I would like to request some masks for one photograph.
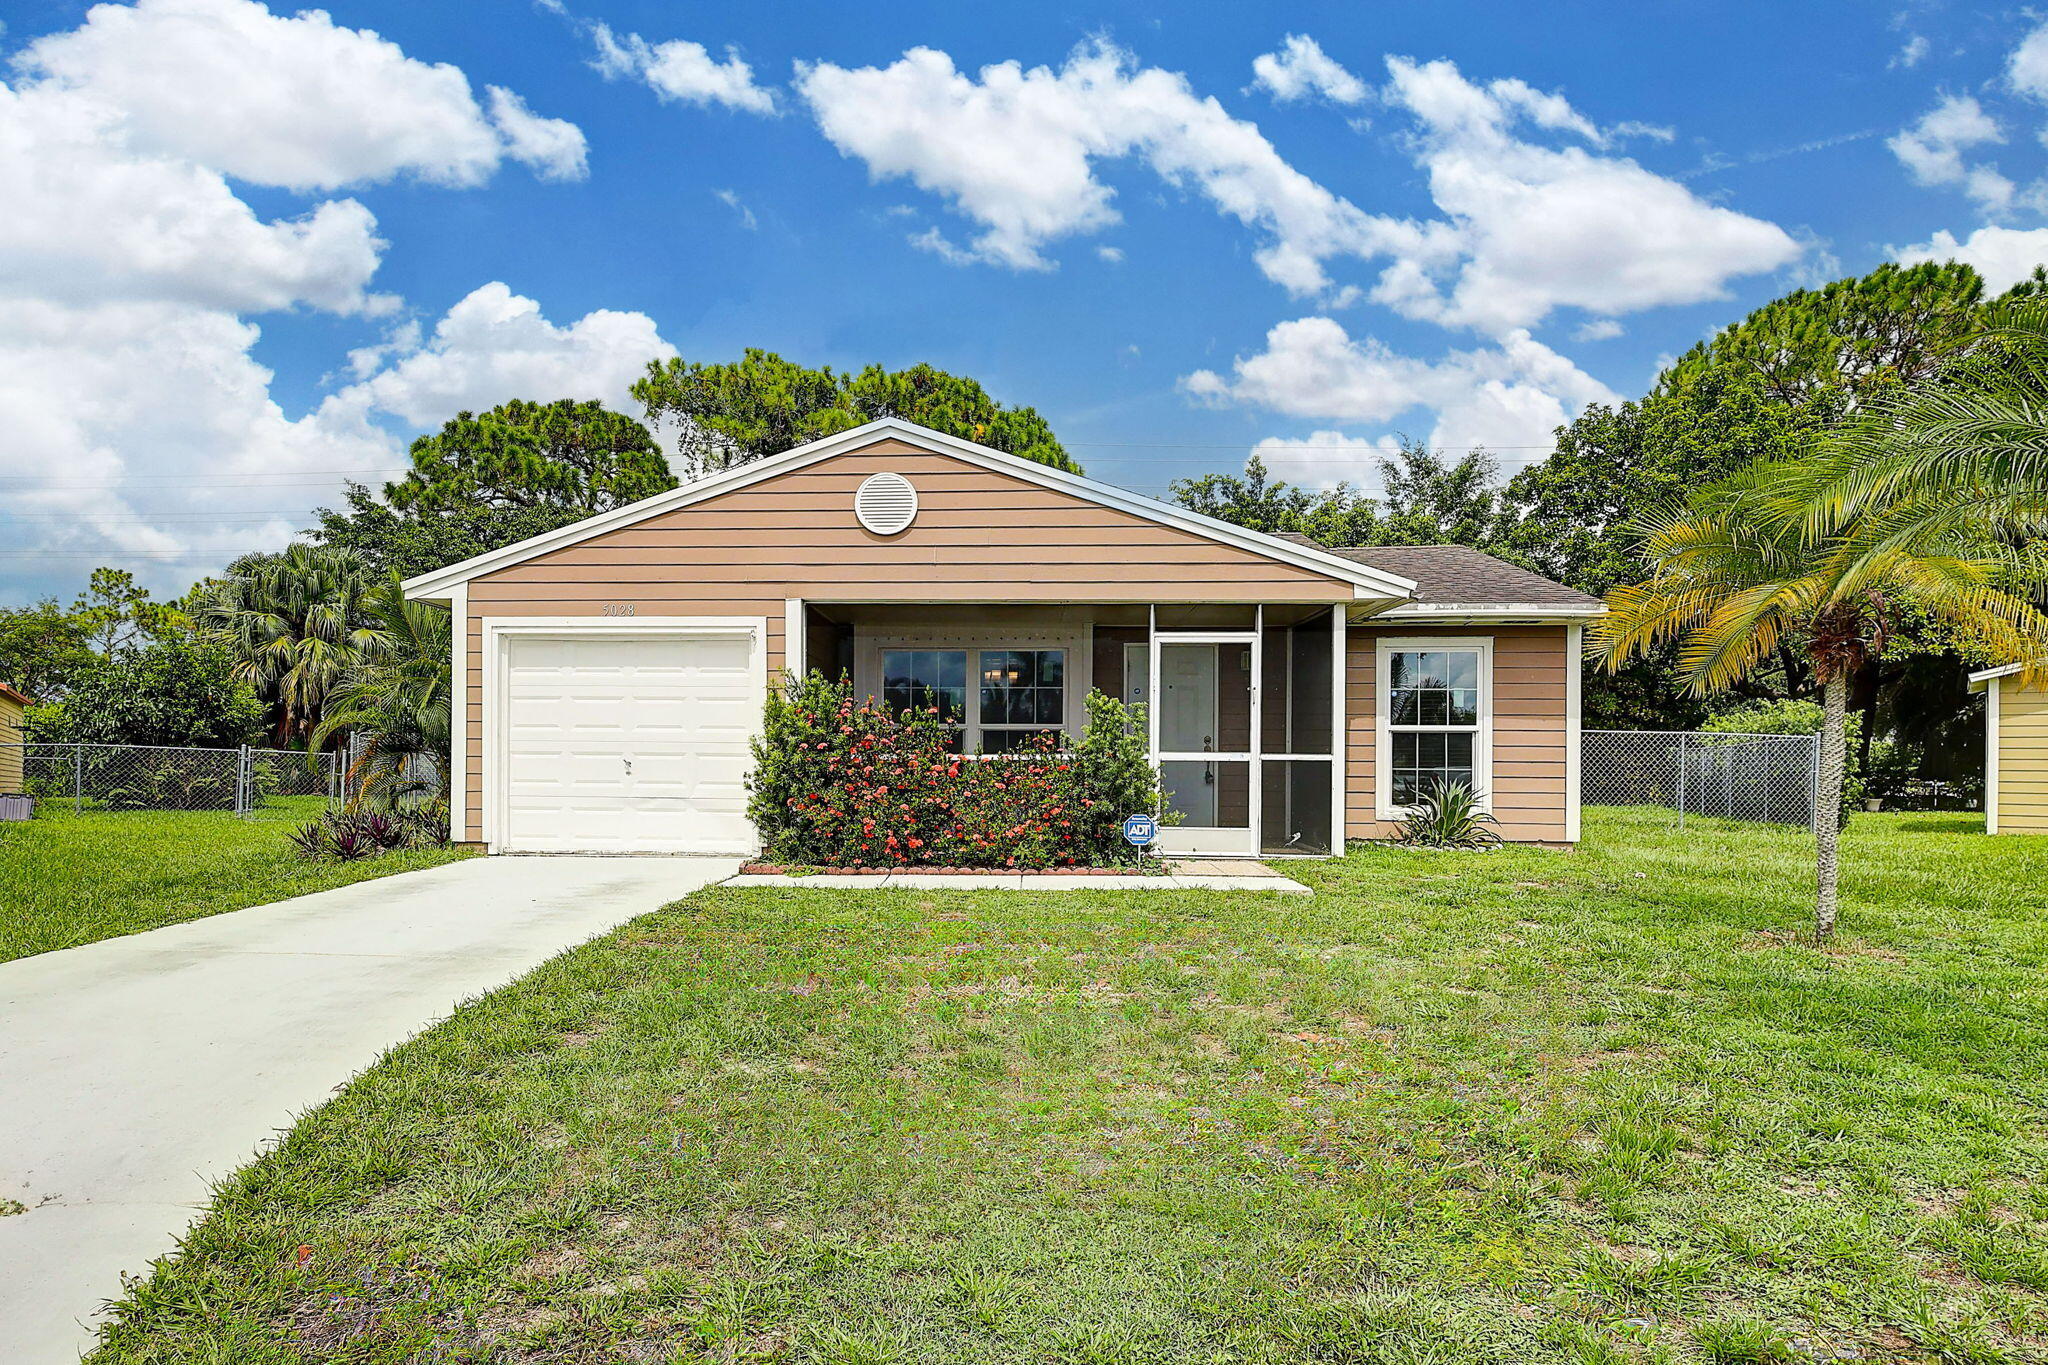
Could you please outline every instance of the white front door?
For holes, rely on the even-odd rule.
[[[745,813],[749,739],[759,719],[754,635],[736,632],[692,634],[508,636],[505,669],[504,825],[497,844],[510,852],[751,852],[757,840]]]
[[[1153,720],[1154,752],[1165,791],[1168,811],[1180,818],[1161,827],[1159,846],[1168,853],[1248,855],[1256,851],[1253,736],[1257,717],[1254,635],[1218,634],[1195,640],[1157,639],[1148,661],[1152,692],[1159,700]]]

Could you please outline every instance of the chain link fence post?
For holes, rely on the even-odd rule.
[[[1687,743],[1689,735],[1681,733],[1676,751],[1677,764],[1675,790],[1679,829],[1684,830],[1686,821],[1686,793],[1688,778]]]

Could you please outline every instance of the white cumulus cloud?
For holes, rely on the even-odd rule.
[[[775,91],[757,84],[751,66],[729,47],[724,62],[714,59],[703,44],[681,39],[650,43],[638,34],[615,35],[608,25],[597,23],[590,30],[598,50],[597,69],[609,78],[637,79],[651,87],[661,99],[703,106],[719,105],[745,112],[770,115],[777,110]]]
[[[983,261],[1026,270],[1051,268],[1051,245],[1118,222],[1113,190],[1097,173],[1103,163],[1134,159],[1173,185],[1189,187],[1260,236],[1256,260],[1266,276],[1296,295],[1322,295],[1333,307],[1353,288],[1330,277],[1338,261],[1383,262],[1372,297],[1410,316],[1496,334],[1534,325],[1559,306],[1608,315],[1723,297],[1730,279],[1786,267],[1800,255],[1800,246],[1777,225],[1702,200],[1682,185],[1609,150],[1617,137],[1668,135],[1640,123],[1602,129],[1560,96],[1511,78],[1476,84],[1449,62],[1387,61],[1390,82],[1380,99],[1413,122],[1402,143],[1425,173],[1440,216],[1417,220],[1367,213],[1291,166],[1254,124],[1233,117],[1179,74],[1140,65],[1130,53],[1098,40],[1078,48],[1057,68],[1006,62],[963,73],[945,52],[918,47],[888,66],[849,68],[823,62],[800,66],[795,86],[827,138],[879,180],[902,178],[945,200],[977,230],[965,244],[929,228],[913,241],[953,262]],[[1268,68],[1287,90],[1309,80],[1301,47],[1290,66],[1279,53]]]
[[[246,0],[143,0],[92,8],[78,28],[36,39],[14,58],[12,82],[0,90],[0,372],[0,541],[21,553],[0,558],[0,574],[11,584],[41,583],[97,560],[132,563],[159,587],[177,589],[245,549],[279,546],[348,474],[378,480],[403,462],[397,424],[439,422],[433,402],[487,391],[489,371],[616,398],[624,348],[640,344],[639,365],[662,348],[640,315],[601,313],[555,328],[501,285],[472,294],[423,345],[410,322],[347,358],[357,382],[303,415],[288,414],[271,394],[272,372],[254,358],[261,315],[293,308],[351,315],[392,315],[400,301],[370,290],[385,247],[372,214],[356,199],[317,197],[333,188],[403,179],[473,186],[509,157],[550,178],[582,174],[583,136],[572,124],[534,114],[513,92],[490,86],[487,113],[458,69],[416,61],[376,34],[340,27],[318,10],[284,18]],[[236,191],[238,182],[311,197],[259,213]]]
[[[1180,74],[1139,66],[1129,54],[1103,41],[1077,48],[1058,69],[1003,62],[967,75],[944,52],[918,47],[886,67],[847,68],[824,62],[800,66],[795,86],[824,134],[841,152],[864,161],[875,179],[905,178],[948,201],[981,229],[968,247],[951,247],[949,259],[980,259],[1019,269],[1049,269],[1046,247],[1063,238],[1093,232],[1119,221],[1111,189],[1094,174],[1096,161],[1137,157],[1170,183],[1194,187],[1219,211],[1252,227],[1264,240],[1255,257],[1267,276],[1295,293],[1315,293],[1330,285],[1323,264],[1334,254],[1364,250],[1374,235],[1370,218],[1287,163],[1253,124],[1231,117],[1214,99],[1198,96]]]
[[[1947,229],[1934,232],[1929,241],[1897,249],[1898,259],[1908,264],[1926,261],[1956,261],[1971,266],[1984,278],[1990,291],[2001,291],[2030,276],[2037,266],[2048,264],[2048,228],[2020,229],[1984,225],[1960,239]]]
[[[1964,154],[1972,148],[2005,142],[2003,127],[1970,96],[1948,96],[1915,123],[1886,141],[1888,147],[1918,185],[1959,187],[1987,213],[2001,213],[2012,204],[2016,185],[1992,166],[1972,163]]]
[[[1399,439],[1385,435],[1368,438],[1354,437],[1335,430],[1318,430],[1305,437],[1267,437],[1256,443],[1251,454],[1262,461],[1272,476],[1303,487],[1326,489],[1342,483],[1369,488],[1375,481],[1378,461],[1399,455]]]
[[[1732,278],[1781,269],[1800,256],[1799,245],[1777,225],[1702,200],[1675,180],[1653,173],[1628,157],[1601,154],[1575,143],[1554,147],[1522,135],[1523,124],[1599,146],[1609,138],[1563,99],[1511,79],[1478,85],[1445,60],[1421,64],[1390,57],[1386,101],[1411,113],[1418,125],[1414,154],[1444,220],[1427,226],[1382,274],[1373,297],[1406,315],[1497,334],[1533,325],[1562,305],[1607,315],[1722,298]]]
[[[1572,419],[1587,403],[1617,403],[1619,397],[1568,359],[1519,330],[1506,334],[1495,347],[1451,352],[1435,361],[1398,353],[1376,338],[1353,339],[1336,320],[1316,315],[1281,323],[1269,331],[1263,351],[1234,359],[1229,375],[1205,369],[1184,378],[1182,388],[1199,401],[1248,405],[1304,419],[1380,425],[1423,412],[1434,415],[1429,444],[1455,450],[1478,446],[1509,453],[1548,447],[1554,428]]]
[[[1276,52],[1263,54],[1254,59],[1254,87],[1266,90],[1275,101],[1285,103],[1318,96],[1336,104],[1359,104],[1368,99],[1371,92],[1366,83],[1326,54],[1312,37],[1290,33]]]
[[[132,152],[196,162],[237,180],[300,190],[323,190],[382,181],[401,174],[448,185],[477,185],[507,156],[534,161],[533,116],[517,105],[516,124],[494,121],[476,102],[465,74],[450,64],[420,62],[372,31],[341,27],[318,9],[283,17],[250,0],[139,0],[135,5],[95,5],[79,28],[37,39],[15,58],[16,71],[46,91],[70,91],[97,103]],[[538,166],[558,172],[569,125],[562,124],[541,144]]]
[[[630,387],[650,361],[674,355],[676,350],[661,338],[652,319],[640,312],[596,310],[565,326],[549,322],[535,300],[517,294],[500,281],[477,288],[451,307],[417,348],[389,358],[383,368],[341,391],[330,402],[329,413],[375,410],[420,428],[435,426],[462,410],[483,410],[514,398],[599,400],[616,409],[631,410]]]

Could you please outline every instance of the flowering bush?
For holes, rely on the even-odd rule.
[[[850,685],[812,673],[769,700],[762,733],[754,740],[749,809],[770,858],[789,863],[829,866],[1063,867],[1135,862],[1139,852],[1122,841],[1121,824],[1126,813],[1160,809],[1158,775],[1146,759],[1142,715],[1101,693],[1090,693],[1088,731],[1070,752],[1061,748],[1064,737],[1050,732],[1001,756],[965,757],[950,752],[936,709],[891,713],[871,700],[856,702]]]

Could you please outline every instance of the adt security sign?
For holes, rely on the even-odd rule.
[[[1139,847],[1144,847],[1153,843],[1157,836],[1158,828],[1156,820],[1152,815],[1139,813],[1128,815],[1123,824],[1123,836],[1129,844]]]

